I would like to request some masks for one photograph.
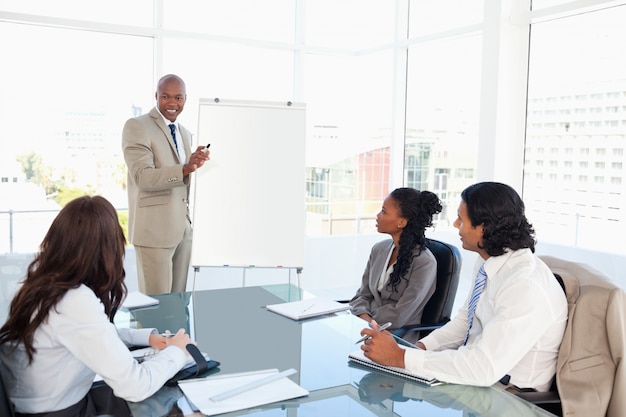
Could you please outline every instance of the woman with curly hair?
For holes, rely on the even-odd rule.
[[[369,322],[373,320],[379,324],[392,322],[391,330],[410,324],[420,323],[424,307],[435,291],[437,262],[433,254],[425,246],[425,228],[432,226],[433,216],[442,210],[441,202],[434,193],[410,188],[397,188],[386,197],[381,210],[377,215],[376,226],[379,233],[389,234],[391,238],[377,243],[373,247],[362,278],[362,285],[350,302],[351,312]],[[417,338],[419,332],[409,332],[402,337],[411,342]]]
[[[192,341],[182,329],[172,338],[161,337],[154,329],[115,329],[114,317],[126,295],[124,263],[125,238],[114,207],[101,196],[83,196],[69,202],[55,218],[27,272],[26,276],[11,303],[8,319],[0,329],[0,371],[18,416],[46,415],[82,416],[95,415],[94,405],[88,394],[96,374],[100,375],[117,397],[132,401],[144,400],[158,390],[188,362],[186,347]],[[132,356],[126,344],[163,349],[152,359],[139,364]]]

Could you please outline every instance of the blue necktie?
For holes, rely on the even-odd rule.
[[[468,307],[468,326],[463,344],[464,346],[467,342],[472,325],[475,311],[478,301],[484,288],[487,277],[486,273],[482,264],[477,274],[471,298]]]
[[[169,124],[169,126],[171,133],[175,146],[177,154],[178,154],[178,148],[176,136],[176,128],[175,124],[171,123],[173,124]]]

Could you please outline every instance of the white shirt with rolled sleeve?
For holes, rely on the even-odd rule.
[[[555,372],[558,352],[566,325],[568,309],[564,293],[551,271],[530,249],[508,251],[503,255],[489,258],[483,263],[488,279],[477,305],[467,345],[462,346],[467,326],[467,313],[470,294],[456,316],[442,328],[436,330],[421,340],[427,350],[409,349],[405,354],[405,367],[417,373],[431,376],[445,382],[469,385],[488,386],[498,382],[504,375],[510,375],[510,383],[521,388],[533,388],[539,391],[548,391]],[[474,277],[483,261],[479,257],[474,269]]]
[[[51,310],[47,320],[35,331],[33,344],[37,351],[30,365],[22,344],[12,351],[7,344],[0,346],[0,357],[4,369],[0,369],[8,389],[8,394],[19,413],[36,413],[62,410],[78,402],[87,394],[97,373],[112,388],[116,396],[131,401],[140,401],[153,394],[187,362],[187,353],[175,346],[167,347],[151,360],[137,363],[125,343],[149,346],[149,336],[154,329],[118,329],[110,322],[104,312],[104,307],[91,289],[82,285],[75,289],[69,290],[56,307]]]

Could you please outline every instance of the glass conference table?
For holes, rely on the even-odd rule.
[[[553,415],[501,389],[493,387],[486,388],[447,384],[431,387],[349,363],[348,354],[360,347],[356,343],[366,322],[346,312],[299,321],[295,321],[267,310],[265,305],[298,300],[311,297],[296,286],[285,284],[177,293],[155,296],[160,301],[159,306],[117,313],[116,322],[117,326],[144,327],[156,327],[161,331],[185,328],[197,343],[199,348],[221,363],[210,375],[276,368],[281,371],[292,368],[298,371],[291,379],[310,392],[309,396],[222,415],[279,416],[291,417],[328,416],[354,417],[359,416],[484,416],[497,417],[550,416]],[[194,411],[177,387],[165,387],[152,397],[140,403],[128,403],[134,416],[203,415]]]

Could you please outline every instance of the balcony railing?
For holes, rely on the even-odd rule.
[[[6,210],[0,211],[0,253],[32,253],[37,251],[41,242],[55,217],[56,217],[60,209],[22,210],[11,210]],[[119,212],[127,212],[128,208],[115,208]]]

